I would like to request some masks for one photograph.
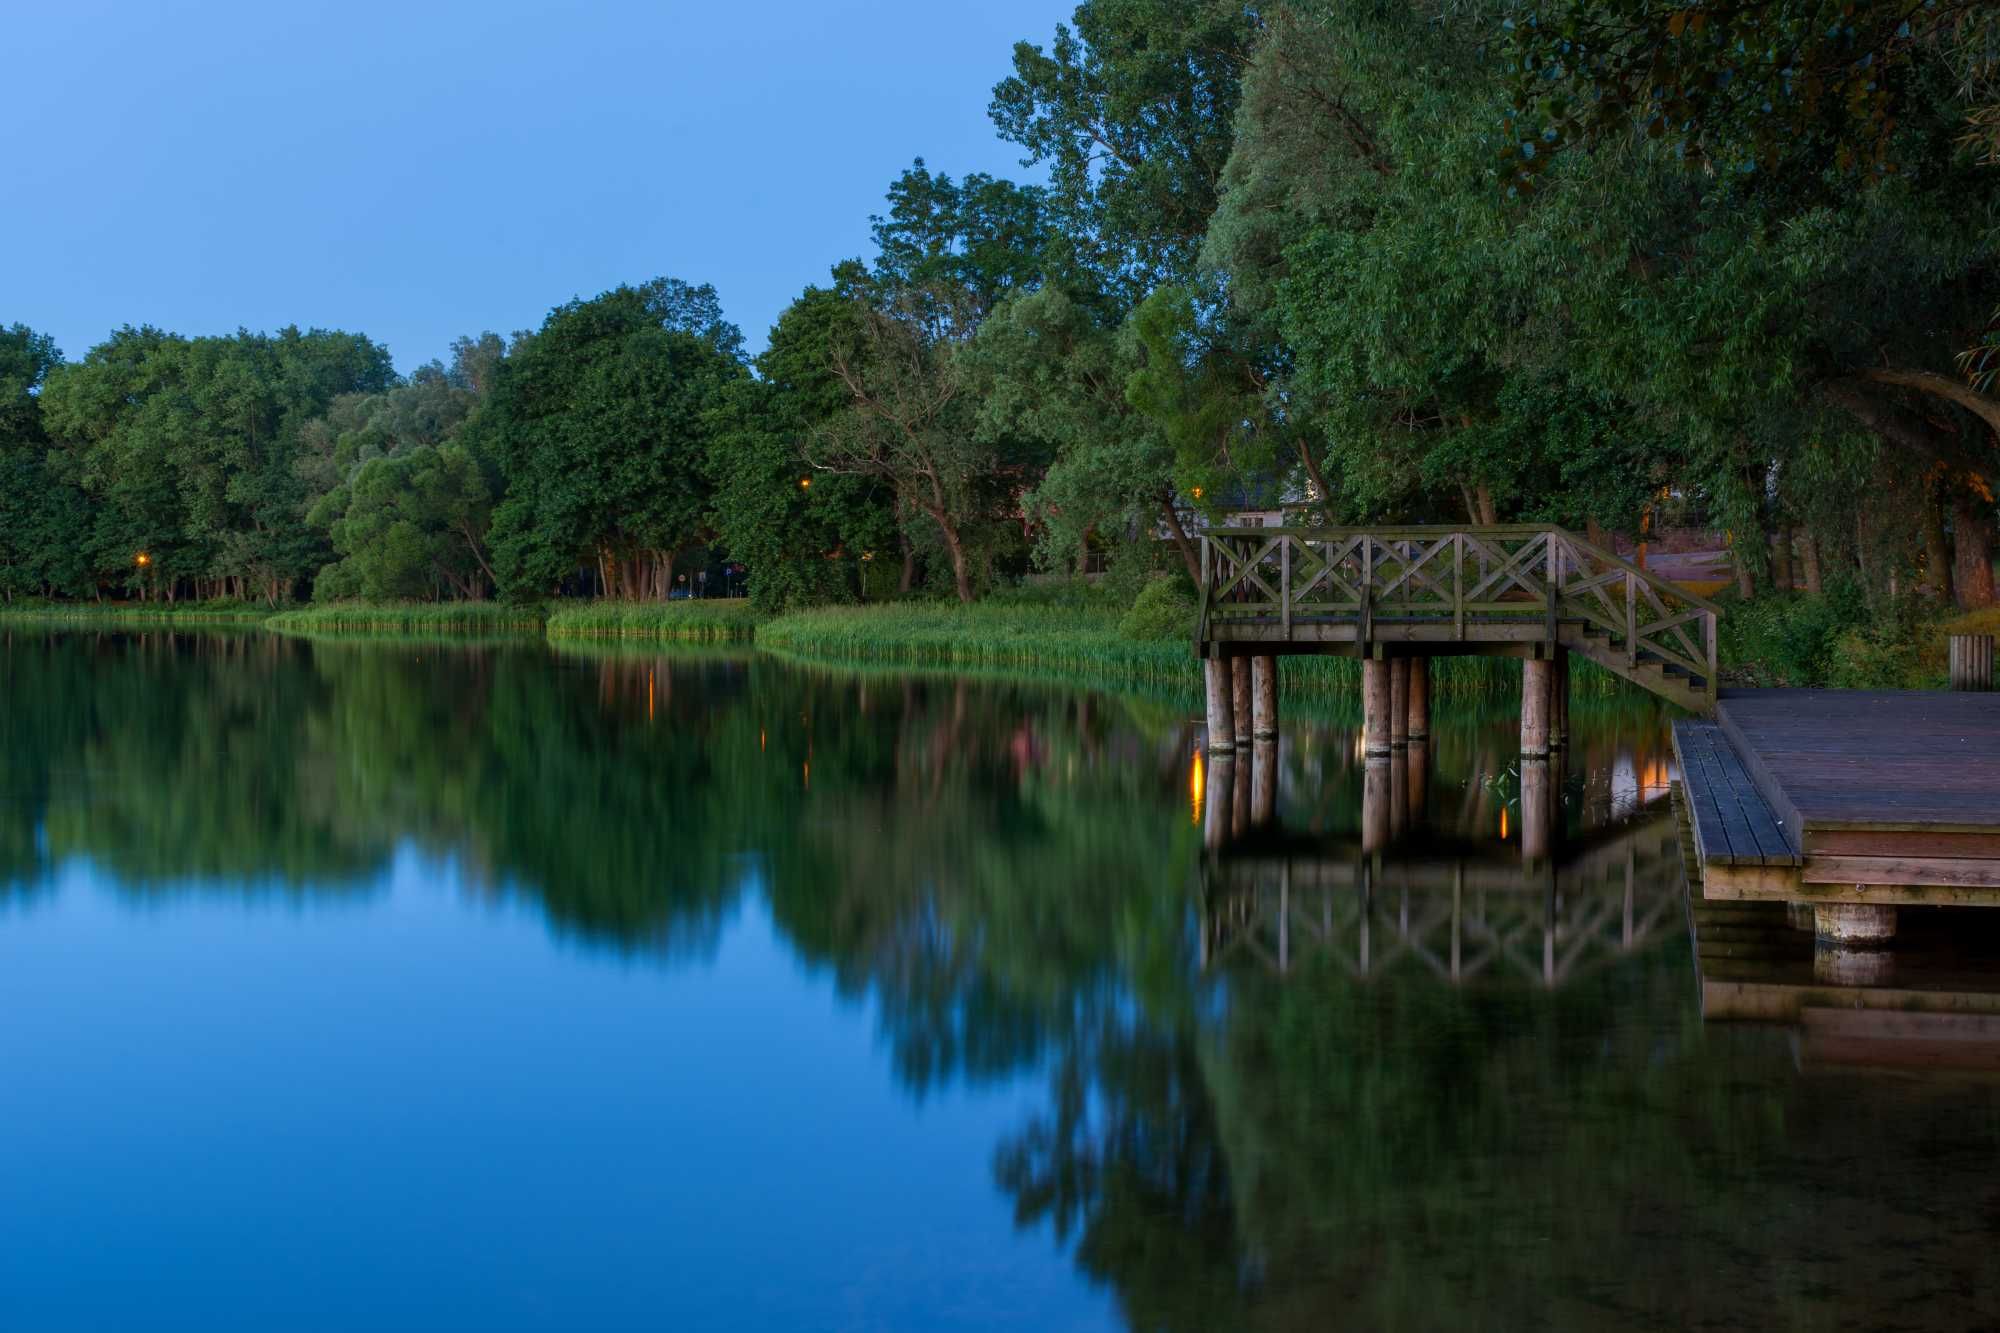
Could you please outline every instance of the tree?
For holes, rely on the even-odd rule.
[[[80,493],[50,469],[40,390],[62,357],[51,339],[20,324],[0,329],[0,593],[10,600],[23,595],[73,595],[88,591],[87,541],[89,517]]]
[[[468,428],[476,445],[500,462],[508,492],[495,511],[492,532],[494,567],[505,587],[519,596],[546,592],[581,566],[593,566],[604,596],[664,599],[670,594],[676,558],[708,537],[709,493],[708,466],[717,410],[744,372],[739,332],[722,320],[713,289],[660,278],[637,287],[624,287],[554,309],[539,331],[501,362],[490,396]]]
[[[1127,308],[1160,284],[1189,279],[1220,190],[1229,153],[1241,71],[1261,24],[1259,8],[1225,0],[1087,0],[1075,11],[1075,28],[1060,24],[1048,49],[1023,41],[1014,50],[1014,74],[995,87],[990,113],[1002,137],[1027,149],[1029,161],[1049,167],[1051,198],[1065,239]]]
[[[359,335],[319,330],[187,339],[152,329],[126,327],[84,358],[51,374],[43,401],[58,470],[88,494],[96,514],[88,550],[97,579],[178,595],[181,590],[280,600],[315,570],[326,554],[322,543],[298,522],[309,493],[297,466],[302,430],[342,394],[382,392],[395,380],[386,350]]]

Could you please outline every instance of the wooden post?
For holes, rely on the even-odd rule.
[[[1525,861],[1537,864],[1549,857],[1553,838],[1554,796],[1551,767],[1546,760],[1531,760],[1520,765],[1520,813],[1522,854]]]
[[[1227,659],[1209,658],[1204,663],[1207,721],[1207,747],[1211,753],[1234,750],[1233,706],[1230,667]]]
[[[1398,658],[1391,661],[1391,701],[1390,705],[1391,743],[1394,748],[1401,748],[1407,744],[1408,734],[1410,671],[1411,661],[1407,658]]]
[[[1364,751],[1367,755],[1387,758],[1392,746],[1390,715],[1392,692],[1389,661],[1369,657],[1362,663],[1364,718]]]
[[[1380,852],[1390,841],[1391,817],[1390,807],[1392,782],[1389,759],[1385,756],[1369,758],[1364,769],[1362,825],[1362,850],[1365,856]]]
[[[1234,777],[1231,828],[1232,837],[1241,838],[1249,831],[1251,812],[1252,778],[1250,756],[1243,752],[1248,742],[1240,740],[1233,756]]]
[[[1532,658],[1523,662],[1521,709],[1521,756],[1525,759],[1545,759],[1550,748],[1550,715],[1553,697],[1554,663],[1548,659]]]
[[[1389,760],[1390,785],[1389,794],[1389,813],[1390,835],[1392,839],[1400,838],[1409,826],[1407,749],[1398,747]]]
[[[1985,634],[1949,635],[1949,674],[1951,689],[1958,691],[1991,691],[1994,687],[1994,636]]]
[[[1215,753],[1206,775],[1207,780],[1204,792],[1204,847],[1212,851],[1220,851],[1230,841],[1230,825],[1233,812],[1233,800],[1235,760],[1233,748]]]
[[[1428,749],[1426,742],[1413,738],[1407,749],[1409,822],[1413,827],[1422,826],[1427,810]]]
[[[1820,941],[1847,946],[1879,943],[1892,939],[1896,932],[1898,910],[1892,905],[1852,904],[1823,904],[1815,904],[1815,934]]]
[[[1275,797],[1277,782],[1277,742],[1273,739],[1259,739],[1254,742],[1251,757],[1251,824],[1253,828],[1265,828],[1271,824],[1275,815]]]
[[[1407,740],[1413,743],[1427,742],[1430,734],[1430,677],[1428,656],[1409,659],[1409,673],[1407,719]]]
[[[1252,681],[1252,738],[1257,741],[1275,740],[1277,733],[1277,673],[1275,656],[1260,655],[1251,659]]]
[[[1559,752],[1567,745],[1569,738],[1569,651],[1559,646],[1554,649],[1552,661],[1552,690],[1549,746],[1551,753]]]
[[[1232,705],[1232,715],[1234,720],[1233,739],[1236,748],[1241,749],[1250,746],[1253,717],[1250,658],[1238,657],[1230,659]]]

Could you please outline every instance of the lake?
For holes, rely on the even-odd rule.
[[[1372,782],[1348,702],[1291,703],[1274,754],[1219,765],[1203,755],[1193,699],[1086,692],[1001,680],[819,670],[761,658],[481,644],[311,642],[264,634],[0,632],[0,1126],[0,1329],[1061,1329],[1973,1327],[2000,1323],[2000,1087],[1988,1075],[1860,1068],[1804,1041],[1796,1023],[1705,1023],[1670,800],[1666,716],[1644,702],[1579,701],[1572,758],[1550,798],[1549,857],[1526,858],[1511,699],[1440,699],[1423,761]]]

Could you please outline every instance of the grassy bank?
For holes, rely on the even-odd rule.
[[[594,602],[560,606],[549,613],[544,629],[550,638],[627,638],[711,642],[751,639],[759,620],[745,599],[704,599],[662,603]]]
[[[304,607],[274,615],[264,623],[270,629],[292,633],[323,633],[343,631],[389,632],[424,635],[539,631],[545,622],[545,610],[537,605],[518,605],[498,602],[400,603],[335,602]]]
[[[756,646],[802,660],[1034,674],[1081,684],[1167,688],[1193,693],[1200,685],[1200,667],[1190,648],[1191,633],[1138,639],[1121,630],[1121,609],[1080,603],[1061,605],[1013,601],[973,604],[908,603],[820,608],[781,616],[757,628]],[[1518,688],[1520,667],[1508,658],[1458,657],[1435,659],[1432,669],[1433,690],[1444,695]],[[1286,693],[1345,694],[1358,690],[1360,668],[1357,660],[1333,657],[1293,657],[1282,668]],[[1608,693],[1624,687],[1615,677],[1579,660],[1572,682],[1581,691]]]
[[[62,603],[25,602],[0,605],[0,622],[76,625],[109,624],[222,623],[255,624],[268,620],[279,609],[265,604],[229,601],[194,603],[127,602],[96,602]]]

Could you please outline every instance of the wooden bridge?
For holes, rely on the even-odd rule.
[[[1203,535],[1201,600],[1196,651],[1208,664],[1211,744],[1224,749],[1251,717],[1259,734],[1275,729],[1275,656],[1336,653],[1379,665],[1364,668],[1364,704],[1370,716],[1368,749],[1385,754],[1405,727],[1428,729],[1428,660],[1434,656],[1493,655],[1524,659],[1523,750],[1531,758],[1561,745],[1566,724],[1567,659],[1574,652],[1689,710],[1709,712],[1717,698],[1717,606],[1561,528],[1543,525],[1224,529]]]

